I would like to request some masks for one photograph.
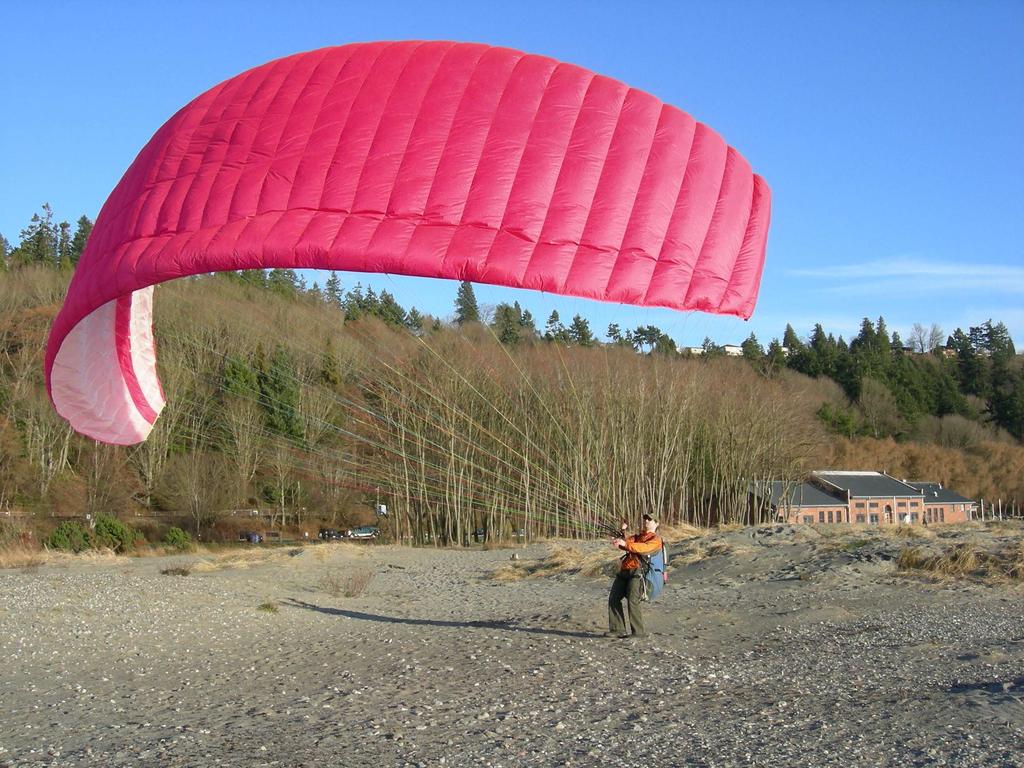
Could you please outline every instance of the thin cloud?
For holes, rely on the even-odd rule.
[[[859,263],[790,270],[789,274],[795,276],[859,281],[852,285],[848,283],[834,288],[845,291],[863,289],[869,287],[874,290],[882,286],[899,286],[902,291],[929,292],[955,290],[962,291],[968,287],[1014,293],[1024,293],[1024,267],[1003,264],[964,262],[941,262],[901,257],[890,259],[880,259]]]

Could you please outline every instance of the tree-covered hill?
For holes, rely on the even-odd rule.
[[[480,527],[499,537],[525,527],[539,533],[593,533],[612,520],[654,508],[670,521],[709,522],[747,518],[749,483],[770,479],[796,479],[817,468],[880,469],[900,477],[943,482],[970,497],[1024,501],[1024,372],[1004,326],[994,322],[952,334],[947,345],[924,331],[909,351],[879,318],[848,343],[817,327],[805,341],[790,328],[766,350],[751,336],[736,359],[708,339],[700,356],[683,355],[659,328],[611,329],[602,343],[579,315],[567,327],[553,311],[542,330],[516,303],[481,311],[468,283],[459,289],[451,324],[404,307],[389,293],[342,285],[333,273],[321,288],[286,270],[208,276],[172,282],[157,288],[155,324],[159,370],[169,403],[148,441],[131,449],[101,445],[73,434],[48,403],[42,379],[44,341],[70,279],[73,249],[59,259],[61,234],[42,218],[3,262],[0,289],[0,507],[54,515],[175,513],[200,530],[224,510],[259,508],[280,523],[359,522],[377,501],[388,503],[390,533],[404,540],[460,541]],[[26,257],[34,237],[47,258]]]

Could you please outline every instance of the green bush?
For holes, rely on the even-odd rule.
[[[107,547],[116,552],[127,552],[133,548],[137,535],[136,531],[129,526],[110,516],[98,513],[93,531],[94,545],[98,547]]]
[[[77,553],[89,548],[92,544],[90,531],[76,521],[63,521],[46,539],[44,543],[50,548],[73,552]]]
[[[192,545],[191,535],[180,528],[175,526],[168,529],[163,539],[163,543],[167,546],[180,550],[184,550],[189,549]]]

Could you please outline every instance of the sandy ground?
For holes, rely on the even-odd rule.
[[[344,544],[266,551],[241,567],[197,566],[201,555],[66,563],[0,573],[0,766],[925,766],[1024,766],[1024,588],[964,581],[934,583],[897,574],[893,559],[907,542],[873,535],[822,536],[808,528],[783,526],[733,531],[675,545],[676,562],[666,594],[647,613],[653,635],[648,641],[605,639],[607,579],[573,573],[501,583],[488,574],[510,563],[511,550],[436,551]],[[362,596],[346,597],[335,588],[362,571],[376,574]],[[958,532],[996,547],[1022,532]],[[515,550],[526,567],[549,554],[551,544]],[[163,575],[162,569],[190,564],[191,575]]]

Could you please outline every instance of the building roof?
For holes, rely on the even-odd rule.
[[[908,484],[902,482],[883,473],[868,471],[817,471],[812,473],[812,477],[838,490],[844,495],[848,492],[850,496],[859,497],[922,497],[922,491]]]
[[[908,484],[922,491],[925,496],[925,502],[944,503],[974,503],[973,500],[964,497],[948,489],[944,488],[940,483],[916,481],[908,481]]]
[[[790,484],[788,500],[784,503],[791,507],[811,506],[815,507],[828,506],[846,506],[846,499],[829,493],[818,486],[805,482]],[[778,507],[785,495],[785,488],[787,484],[780,481],[771,481],[771,505]]]

